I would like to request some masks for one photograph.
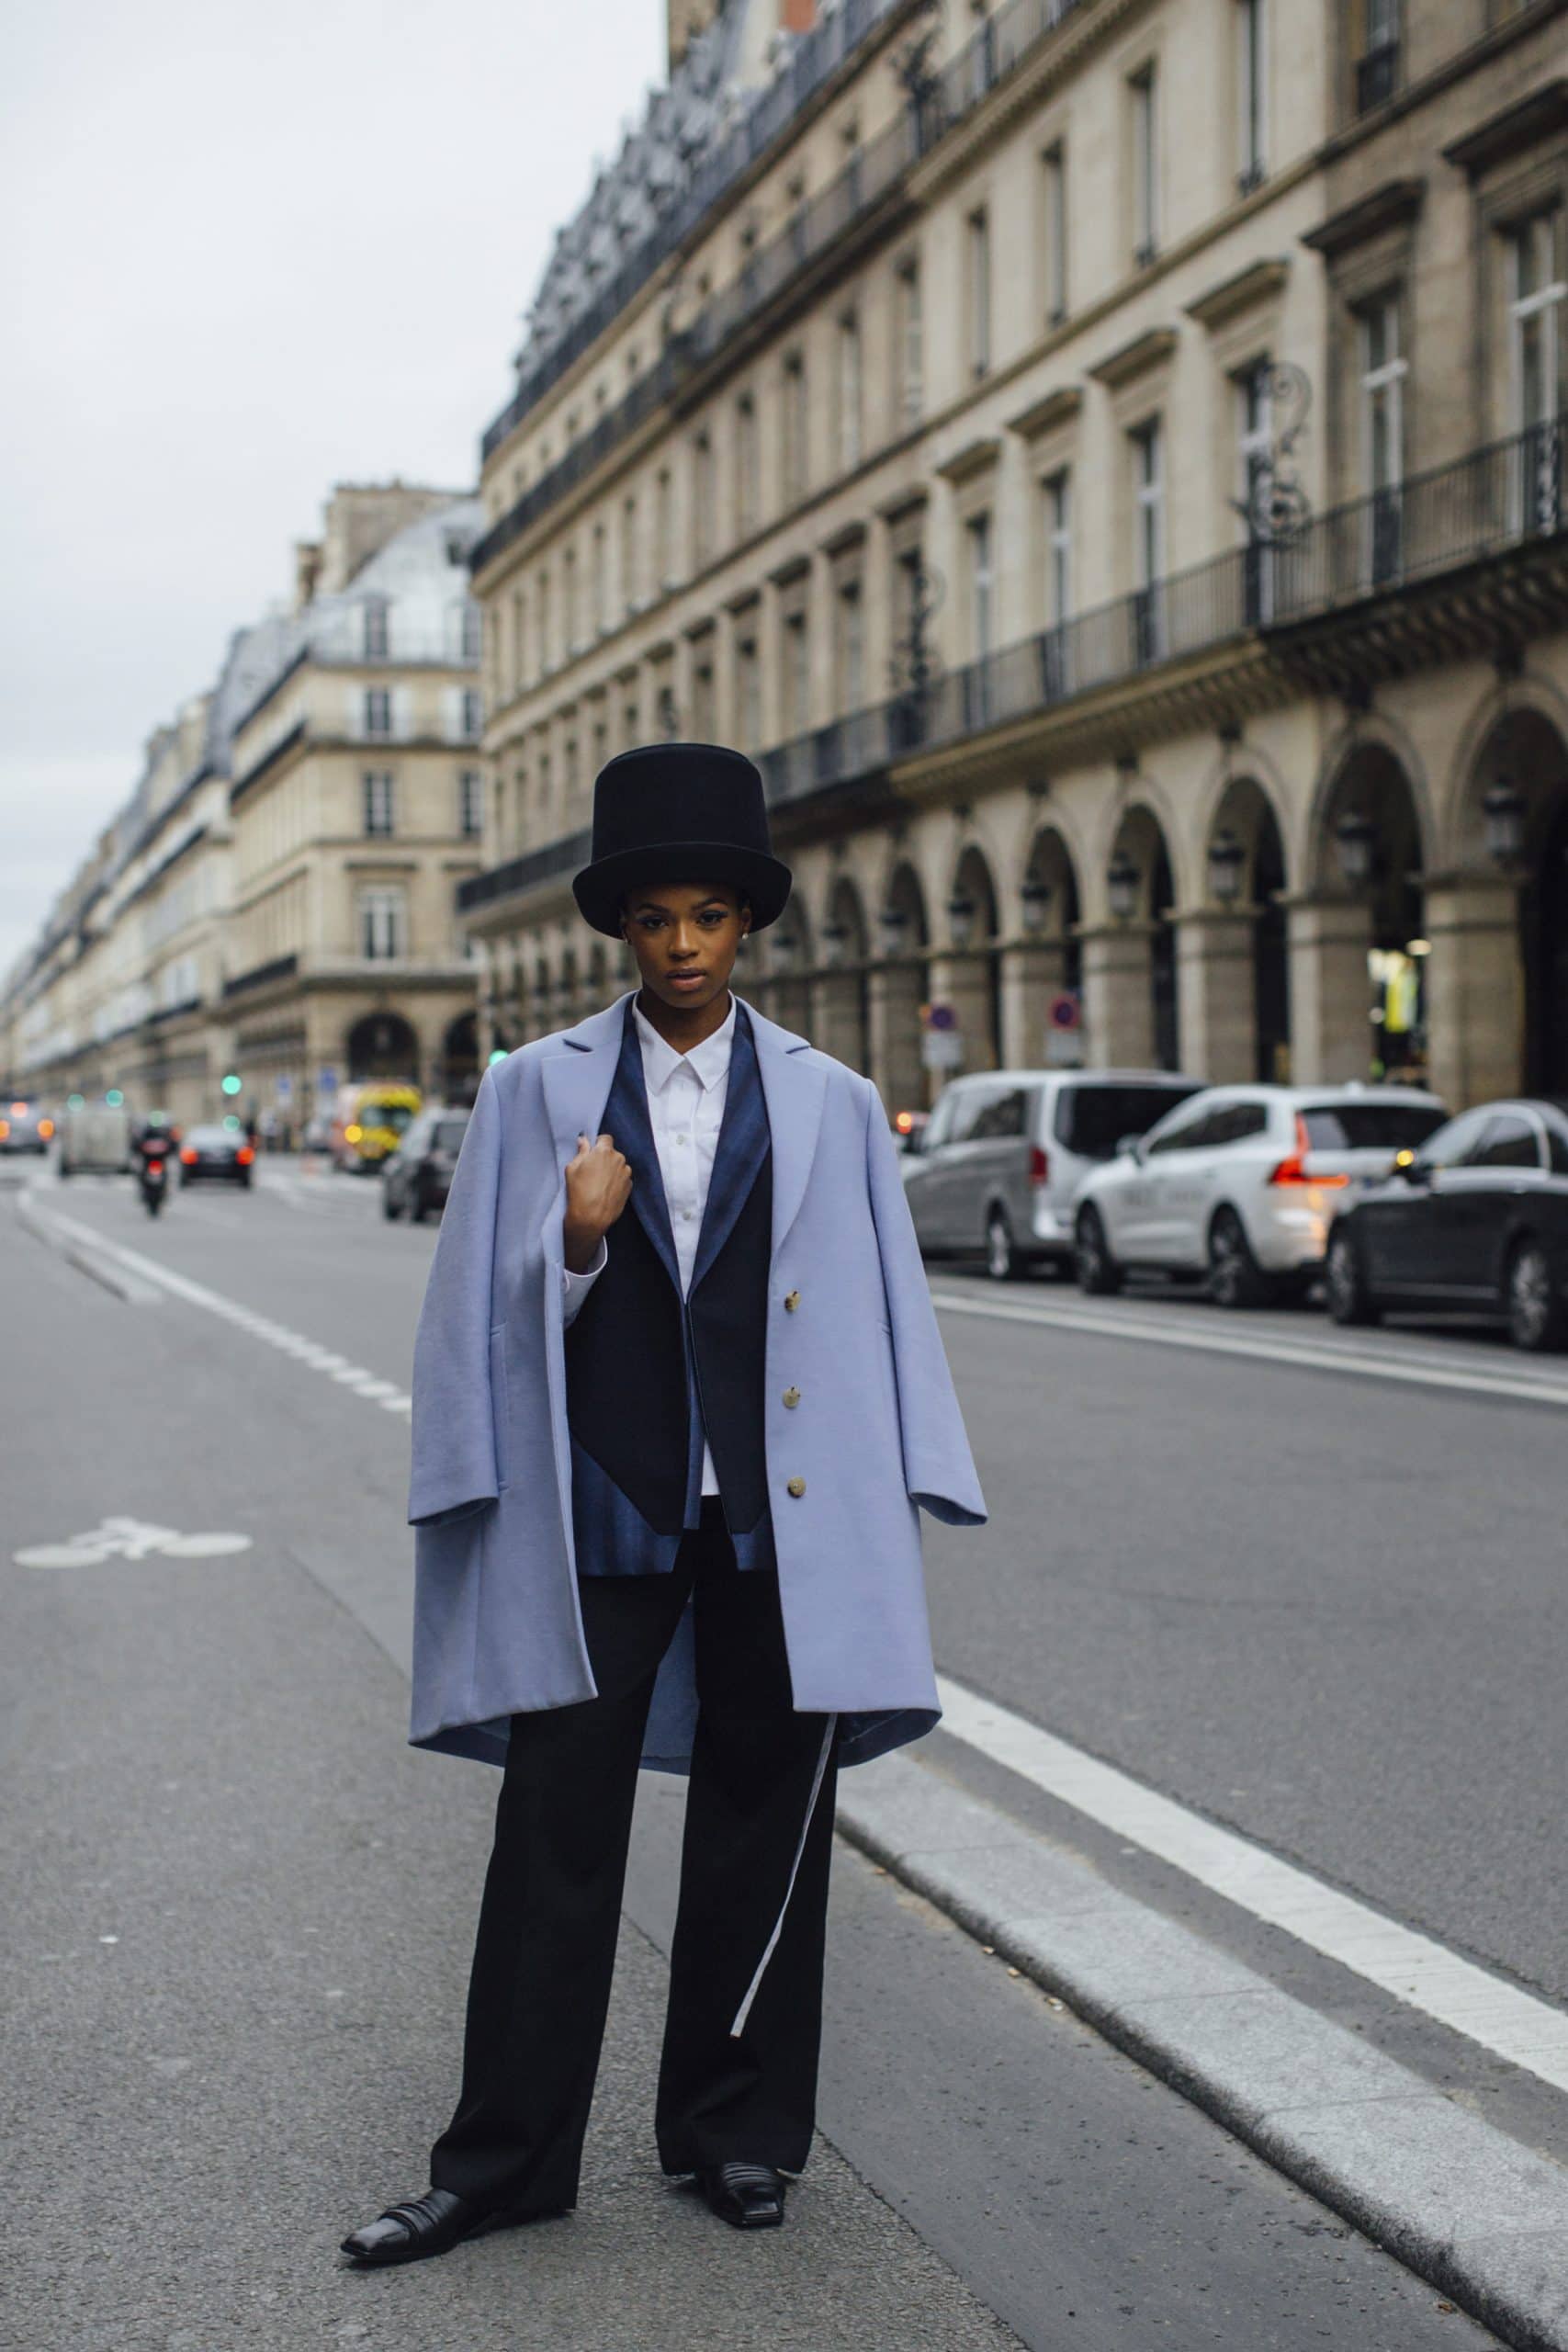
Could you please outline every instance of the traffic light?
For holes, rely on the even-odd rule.
[[[243,1081],[238,1073],[231,1072],[224,1075],[221,1080],[221,1091],[224,1095],[231,1097],[242,1092]]]
[[[105,1102],[108,1107],[118,1108],[123,1106],[125,1097],[122,1091],[117,1088],[111,1088],[106,1091]]]
[[[491,1052],[489,1058],[490,1065],[493,1066],[506,1060],[509,1056],[504,1048],[497,1047]]]

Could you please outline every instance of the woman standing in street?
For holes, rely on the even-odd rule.
[[[431,2155],[430,2188],[350,2234],[343,2249],[361,2267],[429,2257],[486,2230],[570,2210],[604,2028],[638,1763],[690,1773],[680,1897],[655,2124],[663,2170],[696,2178],[715,2215],[740,2229],[777,2225],[813,2132],[835,1773],[928,1731],[939,1715],[922,1587],[919,1510],[972,1526],[985,1514],[880,1100],[869,1081],[739,1002],[728,986],[739,944],[783,911],[791,876],[771,850],[760,774],[737,752],[668,743],[614,759],[595,782],[592,860],[572,885],[584,920],[632,946],[640,987],[569,1031],[533,1042],[485,1073],[451,1191],[416,1340],[410,1518],[417,1531],[412,1742],[504,1770],[470,1980],[461,2096]]]

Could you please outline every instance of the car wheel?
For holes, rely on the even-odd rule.
[[[987,1221],[985,1259],[987,1274],[994,1281],[1005,1282],[1018,1279],[1022,1272],[1022,1263],[1016,1250],[1010,1222],[1004,1210],[998,1205],[991,1210]]]
[[[428,1214],[429,1204],[428,1199],[423,1188],[416,1185],[412,1193],[410,1210],[411,1223],[421,1224],[425,1221]]]
[[[399,1210],[393,1194],[389,1187],[382,1187],[382,1215],[385,1221],[398,1221]]]
[[[1265,1305],[1272,1294],[1272,1286],[1257,1262],[1238,1215],[1231,1208],[1221,1208],[1211,1225],[1208,1251],[1208,1284],[1211,1296],[1217,1305],[1228,1309],[1245,1309]]]
[[[1099,1211],[1088,1205],[1078,1215],[1075,1229],[1075,1269],[1080,1291],[1089,1295],[1110,1295],[1121,1290],[1123,1274],[1111,1255]]]
[[[1510,1258],[1505,1288],[1505,1300],[1510,1334],[1515,1346],[1530,1352],[1555,1351],[1568,1344],[1568,1312],[1553,1283],[1551,1261],[1540,1243],[1529,1240],[1519,1243]]]
[[[1331,1235],[1325,1263],[1325,1279],[1329,1315],[1340,1326],[1369,1326],[1381,1321],[1381,1312],[1369,1291],[1361,1253],[1356,1238],[1348,1229],[1342,1227]]]

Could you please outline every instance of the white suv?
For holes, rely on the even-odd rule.
[[[1393,1086],[1294,1087],[1255,1085],[1210,1088],[1175,1109],[1138,1141],[1128,1138],[1113,1161],[1091,1171],[1078,1189],[1075,1209],[1075,1261],[1080,1288],[1092,1295],[1114,1291],[1128,1270],[1152,1269],[1177,1275],[1207,1276],[1213,1296],[1223,1306],[1239,1307],[1304,1294],[1322,1269],[1331,1221],[1357,1185],[1385,1176],[1400,1150],[1416,1148],[1448,1115],[1436,1096]]]

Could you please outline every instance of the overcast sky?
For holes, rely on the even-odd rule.
[[[512,391],[511,357],[555,227],[576,205],[663,66],[664,0],[73,0],[6,10],[0,42],[0,308],[6,346],[0,392],[0,974],[32,937],[51,897],[134,782],[146,734],[215,675],[229,633],[288,590],[293,540],[314,535],[332,482],[390,478],[465,487],[476,478],[479,430]]]

